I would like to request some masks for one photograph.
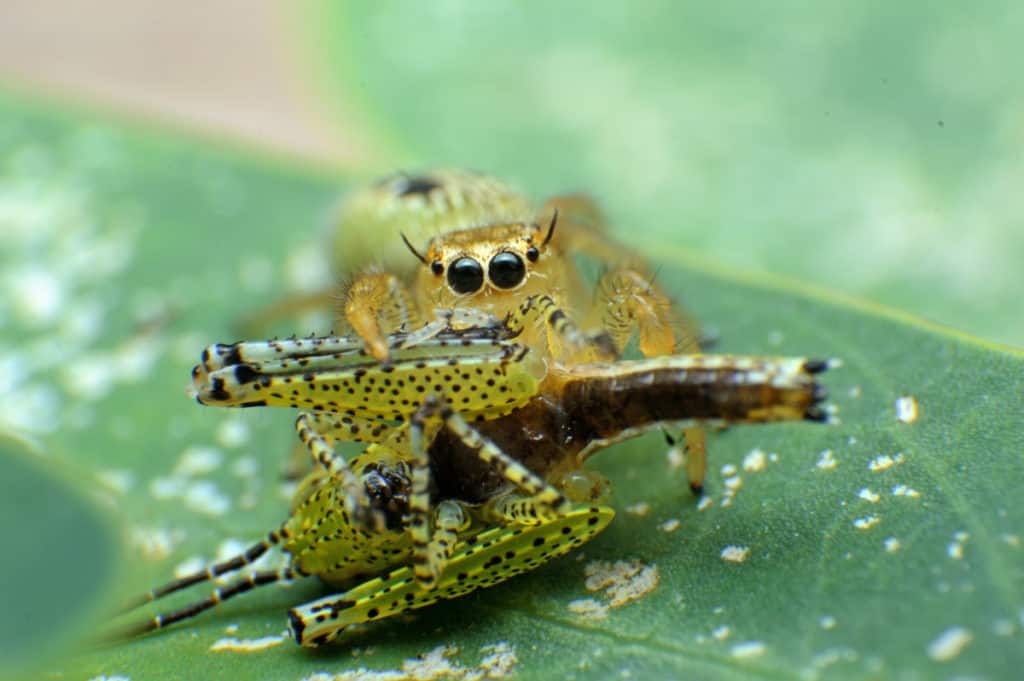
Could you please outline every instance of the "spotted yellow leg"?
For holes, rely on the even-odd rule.
[[[530,571],[588,541],[605,528],[615,515],[611,508],[600,506],[581,508],[537,525],[523,525],[489,529],[458,545],[433,589],[420,587],[412,568],[403,567],[377,578],[369,580],[344,593],[323,598],[292,609],[289,613],[290,625],[296,642],[306,647],[316,647],[334,639],[350,625],[377,620],[426,606],[443,599],[456,598],[477,589],[497,584],[519,574]]]
[[[410,447],[412,455],[412,487],[409,499],[409,527],[413,548],[413,570],[415,578],[421,588],[428,590],[436,587],[439,577],[445,566],[443,553],[432,549],[438,540],[429,525],[430,507],[430,464],[427,453],[428,445],[441,427],[447,428],[499,476],[504,478],[533,500],[534,515],[514,518],[517,523],[539,523],[567,513],[571,504],[561,492],[482,436],[463,417],[435,395],[430,395],[410,420]]]

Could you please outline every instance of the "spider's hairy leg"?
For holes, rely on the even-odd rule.
[[[485,438],[446,403],[431,394],[410,420],[411,442],[413,472],[412,489],[409,500],[410,530],[413,546],[413,561],[415,579],[422,589],[428,590],[435,588],[439,577],[444,568],[443,555],[429,549],[436,537],[432,538],[429,523],[429,493],[430,473],[426,447],[441,427],[447,428],[467,446],[480,460],[530,498],[532,514],[514,518],[519,523],[537,524],[565,514],[571,509],[571,503],[564,494]]]
[[[373,357],[382,362],[388,361],[390,353],[386,336],[404,329],[419,326],[419,315],[408,290],[399,278],[392,274],[375,269],[371,269],[358,274],[346,290],[343,309],[343,316],[356,334],[362,338]]]
[[[576,509],[546,522],[536,525],[491,528],[458,545],[433,589],[426,589],[419,585],[412,568],[404,567],[391,571],[385,576],[369,580],[343,593],[323,598],[292,609],[288,615],[295,642],[308,647],[315,647],[331,641],[352,624],[377,620],[429,605],[439,600],[459,597],[480,588],[492,586],[565,554],[588,541],[605,528],[615,515],[613,509],[601,506],[589,506]]]

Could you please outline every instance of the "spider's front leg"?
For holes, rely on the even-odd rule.
[[[372,356],[383,363],[389,360],[390,354],[387,335],[420,326],[420,320],[411,295],[403,282],[395,275],[375,269],[369,269],[357,275],[345,291],[343,315],[347,323],[365,343]]]

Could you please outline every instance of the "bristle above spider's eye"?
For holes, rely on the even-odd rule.
[[[499,288],[506,289],[513,288],[521,283],[525,277],[526,271],[524,262],[517,254],[507,251],[503,251],[494,256],[489,263],[488,275],[493,285]]]
[[[483,269],[478,261],[468,257],[463,257],[451,264],[448,269],[447,279],[450,286],[457,294],[468,294],[476,292],[482,287],[484,279]]]

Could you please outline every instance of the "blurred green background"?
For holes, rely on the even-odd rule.
[[[485,646],[507,637],[517,645],[520,677],[659,677],[696,673],[705,678],[1008,678],[1019,667],[1024,613],[1024,561],[1019,550],[1022,428],[1021,354],[997,345],[1024,346],[1019,274],[1024,263],[1024,85],[1019,77],[1024,9],[1015,3],[752,3],[266,2],[223,0],[184,6],[148,0],[77,4],[7,0],[0,26],[0,441],[4,475],[2,670],[39,669],[69,678],[215,673],[296,678],[324,669],[400,667],[403,660],[455,639],[471,666]],[[657,437],[620,448],[597,464],[615,480],[619,520],[587,549],[588,557],[657,560],[663,588],[600,624],[582,624],[564,610],[567,601],[585,596],[573,557],[511,584],[418,615],[419,626],[385,625],[326,655],[310,656],[286,643],[258,654],[209,653],[210,643],[236,622],[239,637],[278,636],[286,606],[318,592],[315,585],[254,595],[190,626],[64,662],[52,656],[124,596],[167,578],[174,567],[236,547],[280,520],[287,501],[278,477],[293,414],[201,410],[183,396],[189,369],[207,342],[235,340],[237,317],[284,292],[316,288],[329,278],[317,252],[338,198],[352,184],[393,170],[464,165],[510,179],[537,197],[581,189],[598,197],[620,238],[653,255],[666,285],[722,336],[722,351],[841,355],[847,366],[828,381],[845,420],[841,429],[733,429],[712,439],[714,467],[735,466],[754,448],[780,452],[780,464],[748,479],[734,506],[699,512],[684,502]],[[923,416],[913,428],[894,421],[893,399],[917,395]],[[753,545],[752,561],[731,571],[718,551],[732,539]],[[929,647],[959,626],[971,636],[946,660]],[[908,463],[882,475],[867,467],[877,456],[900,454]],[[814,464],[827,448],[841,463],[829,478]],[[646,519],[621,512],[641,500],[654,508]],[[876,515],[880,529],[863,533],[852,523]],[[744,659],[743,641],[765,642],[762,652]],[[920,492],[919,502],[891,492],[900,484]],[[671,517],[683,523],[675,535],[657,529]],[[726,474],[716,471],[708,485],[720,495]],[[883,494],[876,506],[858,494],[863,488]],[[899,538],[902,554],[890,555],[885,538]],[[580,650],[589,668],[560,654]],[[960,331],[945,333],[915,315]]]
[[[1024,85],[1019,77],[1024,10],[1018,3],[990,0],[970,3],[868,2],[686,3],[489,2],[255,3],[227,0],[175,8],[159,2],[113,2],[77,7],[13,0],[0,27],[0,75],[27,88],[119,111],[370,176],[395,169],[458,163],[517,181],[538,196],[580,188],[598,195],[620,229],[687,245],[735,267],[782,273],[882,302],[1000,342],[1024,346],[1024,318],[1018,298],[1024,254]]]

